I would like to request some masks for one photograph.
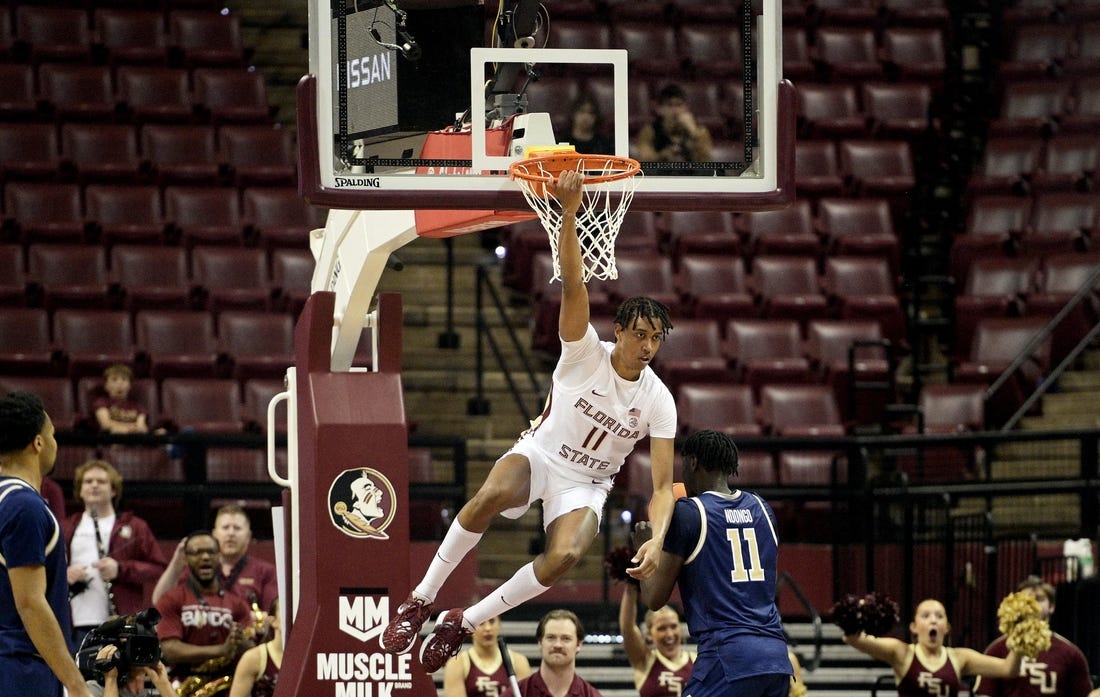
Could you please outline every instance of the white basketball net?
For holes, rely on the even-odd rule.
[[[576,228],[582,253],[583,281],[587,282],[593,277],[603,280],[613,280],[618,278],[614,248],[616,239],[634,193],[636,177],[641,173],[627,174],[623,161],[595,155],[579,156],[573,169],[590,176],[619,176],[600,184],[586,184],[582,192],[582,201],[576,215]],[[560,266],[558,254],[558,238],[562,220],[560,203],[546,182],[556,180],[558,170],[549,170],[536,158],[514,162],[512,169],[530,175],[538,175],[537,179],[531,180],[515,176],[527,202],[536,213],[548,235],[552,254],[554,275],[550,281],[560,279]]]

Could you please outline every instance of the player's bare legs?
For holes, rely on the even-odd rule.
[[[511,453],[501,458],[495,463],[485,481],[474,496],[463,506],[456,518],[463,528],[471,532],[482,533],[488,529],[494,516],[510,508],[521,506],[527,503],[530,491],[531,475],[529,462],[525,456],[515,453]]]
[[[401,605],[383,632],[380,643],[383,649],[392,653],[403,653],[411,649],[423,625],[431,617],[434,601],[439,589],[456,566],[478,542],[491,523],[493,517],[505,509],[526,505],[530,489],[530,464],[525,456],[512,453],[497,461],[479,490],[462,508],[447,533],[422,580]]]
[[[581,508],[561,516],[554,520],[547,529],[546,546],[545,551],[536,557],[533,563],[536,578],[543,586],[551,586],[562,576],[575,566],[588,550],[598,531],[598,521],[594,512],[588,508]]]
[[[598,527],[598,520],[594,511],[586,507],[574,510],[555,519],[547,528],[547,548],[534,561],[521,568],[508,580],[476,604],[466,610],[454,608],[441,615],[432,633],[425,638],[420,650],[420,662],[427,672],[432,673],[441,668],[451,656],[455,655],[482,617],[499,614],[545,592],[556,581],[574,566],[587,550],[595,537]]]

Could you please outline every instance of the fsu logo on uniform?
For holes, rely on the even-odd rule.
[[[382,473],[370,468],[354,468],[343,471],[330,485],[328,503],[330,518],[335,527],[351,537],[373,539],[389,539],[388,535],[384,532],[393,520],[395,495],[392,484]]]

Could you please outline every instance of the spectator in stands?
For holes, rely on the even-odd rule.
[[[220,545],[220,563],[218,571],[223,590],[239,595],[248,605],[268,612],[278,594],[276,570],[273,564],[265,560],[252,557],[248,553],[252,538],[250,520],[244,509],[236,505],[226,505],[219,509],[215,517],[213,533]],[[185,567],[184,542],[180,542],[153,592],[154,603],[173,587],[184,582],[186,578],[182,573]]]
[[[1041,652],[1035,659],[1023,662],[1019,675],[1008,678],[979,678],[974,693],[988,697],[1086,697],[1092,688],[1088,662],[1081,650],[1064,637],[1056,633],[1051,636],[1051,648]],[[1039,603],[1039,619],[1047,623],[1055,608],[1055,588],[1051,585],[1032,575],[1016,588],[1031,595]],[[1007,637],[1002,635],[991,643],[985,651],[986,655],[1001,658],[1008,656]]]
[[[92,459],[80,465],[75,472],[73,488],[76,499],[82,502],[83,510],[64,519],[62,525],[69,554],[68,579],[73,620],[74,644],[79,647],[87,632],[104,622],[112,615],[129,615],[146,607],[144,584],[156,582],[168,564],[147,522],[130,512],[118,512],[116,508],[121,497],[123,478],[109,462]]]
[[[133,373],[129,366],[122,364],[113,364],[104,371],[104,394],[93,401],[93,411],[94,421],[100,430],[115,434],[147,433],[149,429],[147,423],[147,409],[130,398]]]
[[[120,681],[117,666],[103,672],[103,681],[90,680],[86,683],[93,697],[167,697],[177,694],[169,678],[166,667],[159,660],[156,666],[134,666],[124,680]],[[96,656],[97,661],[109,659],[119,651],[115,644],[107,644],[100,649]],[[153,682],[153,691],[146,690],[146,681]]]
[[[242,653],[251,647],[246,630],[252,623],[253,615],[245,601],[236,594],[224,592],[218,572],[218,542],[209,531],[197,531],[184,539],[183,548],[189,571],[186,581],[165,593],[155,605],[162,616],[157,628],[164,660],[169,666],[174,678],[182,681],[191,676],[214,678],[227,674],[232,675],[237,660]]]
[[[39,493],[42,480],[54,467],[57,451],[53,425],[39,397],[28,392],[14,391],[0,398],[0,506],[0,554],[5,562],[0,565],[0,694],[60,697],[63,686],[71,697],[90,697],[84,680],[73,658],[69,641],[71,629],[65,574],[65,547],[56,543],[60,535],[60,525]]]
[[[570,130],[567,141],[575,147],[576,152],[594,154],[614,154],[613,142],[602,132],[602,116],[599,105],[590,93],[582,93],[574,100],[570,110]]]
[[[685,91],[678,85],[670,84],[661,89],[657,96],[656,115],[653,121],[642,128],[637,135],[636,148],[638,157],[641,161],[674,163],[712,160],[712,138],[708,129],[698,124],[687,104]],[[661,174],[693,174],[689,169],[684,171],[661,172]]]
[[[673,607],[666,605],[657,610],[647,611],[644,620],[646,632],[644,636],[637,623],[637,611],[639,591],[637,584],[626,582],[620,604],[619,625],[625,651],[633,671],[634,684],[641,697],[678,697],[689,679],[696,654],[684,650],[680,615]],[[647,644],[647,640],[652,643],[652,648]]]
[[[552,695],[568,695],[572,697],[601,697],[599,690],[576,674],[576,657],[582,645],[585,634],[582,623],[576,614],[567,609],[554,609],[543,616],[537,626],[536,638],[541,654],[539,670],[519,682],[520,697],[548,697]]]
[[[674,586],[679,586],[689,630],[698,643],[698,654],[683,693],[699,697],[737,694],[741,697],[787,697],[791,688],[792,667],[776,601],[778,543],[774,513],[765,501],[752,493],[730,489],[728,482],[738,471],[738,451],[730,436],[713,430],[700,430],[687,437],[681,447],[684,484],[688,497],[677,499],[657,572],[640,582],[640,595],[645,605],[654,610],[666,604]],[[636,547],[650,538],[650,523],[644,520],[635,526],[634,541]]]
[[[449,660],[445,667],[443,686],[443,697],[491,697],[502,694],[509,682],[504,666],[498,641],[502,622],[497,615],[478,624],[472,636],[472,647]],[[509,649],[509,654],[516,677],[521,680],[532,673],[527,657]]]
[[[995,658],[964,647],[950,647],[945,644],[950,628],[945,608],[937,599],[927,599],[918,604],[908,630],[915,638],[914,643],[907,643],[893,637],[877,637],[862,631],[843,635],[844,642],[866,654],[890,665],[894,672],[900,696],[927,694],[928,675],[940,682],[939,694],[950,696],[959,695],[963,676],[972,675],[994,678],[1017,676],[1020,670],[1022,656],[1010,651],[1006,658]]]

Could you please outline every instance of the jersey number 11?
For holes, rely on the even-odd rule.
[[[726,536],[730,543],[733,563],[731,574],[731,580],[735,583],[765,580],[765,574],[760,562],[760,557],[755,530],[751,528],[727,528]],[[745,558],[747,549],[748,565],[746,568]]]

